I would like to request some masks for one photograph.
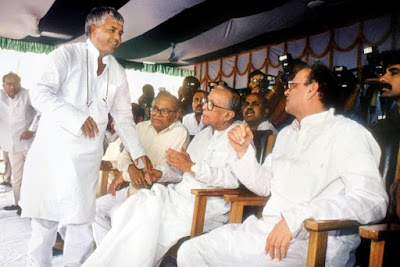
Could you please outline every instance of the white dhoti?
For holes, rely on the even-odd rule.
[[[118,209],[112,217],[112,228],[90,257],[84,264],[84,266],[136,266],[141,267],[158,265],[166,252],[181,238],[190,235],[194,202],[192,197],[183,196],[174,190],[174,184],[167,187],[158,184],[154,184],[151,190],[143,189],[128,198]],[[209,219],[213,218],[220,219],[222,214],[226,213],[229,208],[222,210],[220,204],[224,205],[224,201],[220,199],[210,200],[210,206],[216,208],[211,210],[206,216],[205,229],[223,224]],[[214,202],[220,203],[214,206]]]
[[[93,234],[96,244],[97,248],[106,235],[110,230],[112,225],[111,220],[115,212],[120,206],[127,198],[126,193],[127,188],[117,191],[115,196],[108,194],[96,199],[96,212],[94,221],[92,226],[93,228]]]

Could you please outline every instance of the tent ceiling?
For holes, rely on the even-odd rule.
[[[207,0],[52,0],[0,0],[0,36],[8,38],[57,45],[68,42],[82,41],[86,39],[84,35],[84,23],[85,17],[92,7],[103,5],[114,6],[125,18],[123,42],[114,55],[119,59],[136,62],[146,61],[177,66],[188,65],[225,56],[265,45],[324,31],[328,29],[347,25],[386,14],[399,14],[399,7],[388,0],[382,0],[371,5],[369,1],[355,0],[325,0],[322,6],[312,8],[308,7],[309,0],[258,0],[236,1],[225,0],[215,1]],[[175,53],[179,61],[172,63],[167,60],[172,52],[171,43],[176,43]],[[68,40],[52,37],[47,37],[45,32],[69,35]]]

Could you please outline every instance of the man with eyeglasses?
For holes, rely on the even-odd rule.
[[[190,135],[194,136],[198,133],[204,128],[204,124],[202,122],[202,118],[203,110],[202,108],[203,104],[202,100],[207,97],[208,93],[205,91],[199,90],[194,93],[192,102],[192,106],[193,112],[185,115],[183,118],[182,122],[184,126],[188,129]]]
[[[29,91],[21,87],[21,78],[13,72],[8,72],[2,79],[3,90],[0,91],[0,146],[7,154],[9,159],[10,167],[12,171],[11,176],[11,182],[14,198],[14,204],[4,207],[3,210],[16,210],[18,215],[22,213],[19,205],[21,185],[22,181],[24,165],[28,151],[32,143],[38,122],[38,118],[37,113],[31,103],[29,95]]]
[[[177,109],[179,104],[178,99],[166,91],[162,91],[155,98],[150,109],[150,120],[138,123],[136,127],[140,140],[148,156],[156,169],[165,173],[167,166],[166,152],[168,149],[181,150],[182,148],[186,149],[189,143],[189,135],[187,130],[178,119]],[[99,247],[104,237],[111,228],[112,221],[114,221],[113,215],[115,214],[119,206],[129,197],[142,188],[150,188],[153,182],[163,182],[166,177],[162,177],[157,181],[143,179],[144,175],[142,170],[137,168],[132,159],[127,149],[124,149],[118,158],[117,162],[119,173],[109,186],[109,194],[96,199],[96,213],[93,225],[93,232],[96,246]],[[119,190],[126,181],[130,185],[123,189]]]
[[[111,54],[120,46],[122,39],[124,19],[118,11],[110,7],[94,7],[87,16],[85,23],[85,32],[88,37],[87,41],[60,46],[49,54],[48,63],[36,86],[29,91],[32,103],[42,114],[37,133],[26,160],[21,191],[22,216],[31,218],[32,236],[28,244],[28,260],[32,265],[47,266],[52,265],[52,247],[56,238],[57,229],[59,224],[66,227],[66,233],[63,254],[63,266],[79,266],[90,254],[93,242],[91,225],[95,212],[95,203],[101,159],[103,155],[103,140],[110,112],[115,124],[115,130],[134,160],[143,165],[148,172],[152,173],[152,166],[139,140],[132,117],[129,89],[125,71]]]
[[[258,70],[254,70],[254,71],[250,73],[248,81],[248,86],[251,93],[264,93],[265,95],[266,88],[262,88],[262,86],[265,82],[267,82],[262,80],[266,79],[266,75],[262,72]]]
[[[303,224],[305,219],[326,220],[357,220],[361,225],[379,221],[385,216],[388,198],[378,169],[380,150],[378,145],[370,133],[359,124],[342,116],[335,115],[334,110],[330,104],[335,102],[337,86],[333,73],[327,67],[319,64],[302,68],[294,77],[285,93],[286,99],[286,111],[296,117],[292,124],[279,131],[273,151],[261,166],[257,161],[254,150],[250,143],[253,137],[251,130],[243,124],[234,127],[227,136],[239,159],[235,161],[233,172],[248,189],[261,196],[270,196],[264,208],[262,220],[252,215],[241,224],[228,224],[186,242],[178,250],[178,266],[306,266],[307,251],[309,235]],[[329,232],[325,266],[354,266],[355,261],[354,252],[360,241],[357,231]]]
[[[168,149],[166,154],[169,167],[162,171],[154,170],[157,177],[166,177],[165,181],[176,182],[165,186],[155,183],[150,190],[142,189],[125,201],[117,211],[119,220],[113,220],[113,226],[100,245],[83,266],[157,266],[166,252],[182,237],[189,236],[191,227],[194,203],[194,199],[190,191],[195,188],[237,188],[239,184],[237,178],[232,172],[233,167],[232,162],[238,157],[227,139],[228,131],[237,124],[234,120],[235,115],[240,109],[240,97],[234,90],[218,85],[209,95],[203,106],[203,123],[208,126],[197,134],[190,143],[187,150],[181,149],[177,150]],[[204,228],[205,232],[226,222],[229,206],[220,196],[208,200]]]

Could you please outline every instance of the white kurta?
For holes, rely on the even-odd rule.
[[[267,130],[271,130],[275,135],[279,133],[278,132],[271,122],[270,123],[267,119],[266,121],[261,122],[258,127],[257,130],[260,131]]]
[[[136,127],[139,137],[147,155],[155,168],[165,173],[165,168],[167,168],[166,150],[171,149],[179,151],[183,148],[186,149],[190,140],[189,135],[187,130],[180,121],[175,122],[170,125],[158,133],[149,120],[137,124]],[[122,172],[124,180],[130,183],[131,181],[129,176],[128,169],[133,162],[131,157],[125,148],[118,159],[118,170]],[[127,193],[130,195],[137,190],[130,184]],[[166,179],[165,175],[158,181],[162,182]]]
[[[195,113],[193,112],[194,113],[190,113],[184,116],[182,120],[183,125],[188,129],[190,135],[195,135],[201,131],[205,126],[202,122],[202,118],[204,117],[201,117],[200,123],[197,123],[197,121],[195,117]]]
[[[32,107],[29,95],[29,91],[23,88],[21,88],[20,92],[15,95],[14,98],[10,98],[4,90],[0,90],[0,146],[3,151],[14,153],[28,150],[33,140],[33,138],[26,140],[19,140],[22,133],[28,130],[35,132],[37,128],[37,124],[38,120],[35,118],[37,111]]]
[[[137,123],[136,127],[140,140],[145,150],[147,155],[155,168],[164,172],[167,167],[166,150],[169,149],[173,149],[179,151],[183,148],[186,149],[189,143],[189,135],[187,130],[180,121],[173,123],[168,127],[158,133],[150,121]],[[116,197],[109,194],[99,198],[96,201],[96,212],[95,219],[93,223],[93,229],[94,237],[98,247],[104,237],[111,228],[112,219],[115,212],[124,201],[131,195],[137,192],[139,190],[132,186],[128,170],[133,161],[126,149],[125,148],[118,158],[118,168],[122,173],[124,180],[129,182],[129,187],[116,192]],[[166,179],[165,176],[161,181]]]
[[[244,157],[236,162],[234,171],[242,183],[257,194],[264,196],[272,195],[263,210],[263,218],[257,221],[253,215],[241,225],[236,224],[224,226],[210,233],[186,242],[181,248],[178,254],[178,263],[182,266],[220,266],[241,266],[245,263],[249,266],[305,266],[308,241],[308,234],[303,225],[304,219],[313,218],[319,220],[344,219],[356,220],[363,224],[379,221],[385,216],[388,198],[378,168],[380,156],[380,148],[370,133],[357,123],[341,116],[335,116],[333,110],[308,116],[302,120],[301,125],[296,121],[282,130],[278,135],[274,149],[261,167],[254,158],[254,150],[250,146]],[[328,241],[327,266],[344,266],[351,261],[350,252],[359,245],[359,237],[355,234],[343,235],[339,232],[331,232]],[[279,262],[275,260],[271,261],[270,257],[264,253],[266,239],[273,227],[283,216],[292,233],[293,238],[290,243],[286,258]]]
[[[227,134],[234,125],[223,131],[212,131],[209,126],[194,137],[187,150],[192,160],[196,165],[197,170],[194,177],[189,173],[184,173],[182,177],[173,177],[174,172],[167,172],[168,179],[172,181],[182,180],[176,184],[170,184],[166,187],[156,183],[150,190],[143,189],[126,200],[114,215],[112,229],[83,266],[152,266],[157,264],[166,251],[181,238],[190,234],[194,203],[194,198],[190,190],[194,188],[237,188],[239,183],[236,177],[232,172],[233,163],[237,157],[228,141]],[[226,221],[229,204],[219,197],[208,199],[204,230],[209,230],[219,226]]]
[[[85,43],[79,43],[62,46],[49,54],[49,61],[46,70],[35,88],[30,90],[31,102],[42,114],[35,140],[28,154],[25,166],[21,197],[22,216],[38,218],[55,221],[65,224],[79,224],[91,222],[95,211],[95,197],[99,173],[99,168],[103,151],[103,140],[109,112],[115,121],[115,130],[133,157],[137,158],[145,154],[137,135],[132,117],[129,91],[125,71],[111,55],[104,57],[102,62],[107,65],[101,75],[97,76],[97,61],[99,52],[89,40]],[[99,129],[99,134],[93,139],[86,138],[82,134],[81,127],[89,115],[93,118]]]

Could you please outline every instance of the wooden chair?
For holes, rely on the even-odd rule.
[[[325,266],[326,253],[328,233],[332,230],[352,229],[354,230],[358,228],[359,235],[363,238],[371,240],[369,260],[369,267],[375,267],[384,265],[384,249],[387,242],[397,242],[396,245],[400,247],[400,225],[395,223],[388,223],[373,225],[360,225],[357,221],[349,220],[320,220],[308,219],[304,221],[304,226],[310,233],[307,258],[307,267],[318,266]],[[231,208],[229,216],[229,223],[241,223],[243,219],[243,208],[246,206],[264,206],[269,198],[262,197],[231,195],[225,195],[224,199],[231,202]],[[399,173],[400,157],[397,156],[400,154],[399,144],[395,144],[394,148],[387,145],[382,149],[386,155],[379,165],[386,185],[388,180],[393,181],[388,174],[394,175]],[[397,174],[395,177],[400,178]]]
[[[191,234],[191,238],[199,235],[203,233],[204,221],[206,209],[207,199],[210,196],[238,195],[255,195],[246,188],[243,187],[238,189],[192,189],[191,192],[195,197],[195,201],[193,214]],[[269,129],[268,131],[258,131],[254,133],[254,144],[255,142],[257,160],[261,163],[263,163],[267,155],[272,152],[272,149],[276,139],[276,135],[273,134]]]
[[[100,197],[106,194],[107,194],[108,178],[110,174],[114,174],[118,173],[118,170],[113,168],[111,162],[109,161],[102,161],[102,163],[100,167],[100,174],[99,187],[97,195],[97,197]]]

